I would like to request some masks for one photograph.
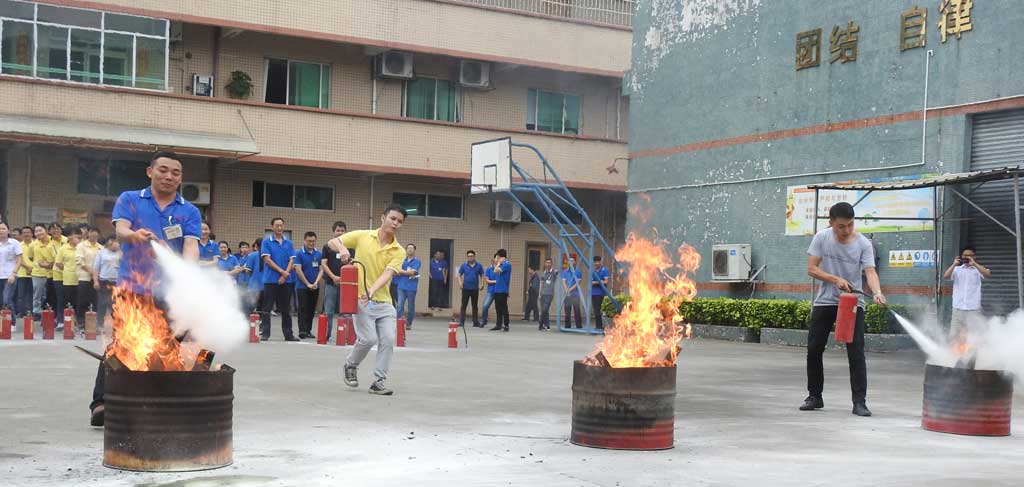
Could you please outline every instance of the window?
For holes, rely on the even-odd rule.
[[[323,210],[334,211],[334,187],[329,187],[285,184],[273,183],[254,180],[252,184],[252,207],[270,207]]]
[[[463,219],[463,198],[459,196],[411,193],[393,193],[393,201],[407,211],[409,216],[423,216],[439,218]]]
[[[141,189],[149,186],[151,181],[146,174],[148,163],[140,161],[124,160],[80,159],[78,163],[77,180],[77,189],[79,194],[90,194],[104,196],[118,196],[125,191]]]
[[[459,107],[459,89],[449,81],[430,78],[419,78],[406,82],[405,103],[405,117],[454,122],[459,122],[461,118]]]
[[[167,32],[170,25],[167,20],[11,0],[0,0],[0,73],[5,74],[76,82],[161,90],[167,90],[168,48]]]
[[[557,93],[534,89],[528,89],[527,122],[526,126],[527,130],[546,132],[578,135],[580,131],[579,121],[580,117],[580,97],[576,95]]]
[[[268,59],[266,65],[266,84],[265,101],[269,103],[293,105],[315,108],[329,108],[330,65],[275,59]]]

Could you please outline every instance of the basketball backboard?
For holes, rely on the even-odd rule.
[[[508,191],[511,189],[511,138],[501,138],[472,144],[471,161],[471,194],[479,194]]]

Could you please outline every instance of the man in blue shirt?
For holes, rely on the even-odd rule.
[[[610,277],[607,268],[603,266],[602,258],[599,254],[593,257],[593,266],[591,274],[591,286],[592,284],[591,295],[592,311],[594,318],[596,327],[603,330],[603,318],[601,308],[604,298],[606,294],[603,288],[609,288],[610,284]]]
[[[316,232],[308,231],[304,235],[303,246],[296,254],[294,270],[296,281],[296,291],[298,314],[299,339],[315,338],[312,329],[319,286],[322,278],[321,253],[316,247],[317,237]]]
[[[435,252],[434,257],[430,262],[430,277],[428,293],[428,306],[432,309],[439,311],[450,306],[448,282],[449,272],[449,264],[443,251],[439,250]]]
[[[421,267],[421,261],[415,256],[416,250],[416,245],[410,243],[405,246],[406,257],[403,261],[400,273],[396,271],[396,277],[392,280],[397,280],[397,303],[396,312],[399,317],[404,315],[406,319],[405,328],[411,331],[414,318],[416,293],[418,288],[419,278],[419,271]]]
[[[272,235],[264,238],[260,246],[260,252],[264,265],[263,279],[264,287],[264,293],[261,328],[261,341],[269,341],[271,330],[271,312],[276,304],[281,315],[283,335],[286,341],[300,341],[293,334],[291,314],[291,297],[294,292],[292,271],[295,257],[295,250],[291,241],[284,237],[284,222],[282,218],[276,217],[271,220]]]
[[[464,327],[467,306],[470,302],[472,305],[472,318],[474,327],[481,327],[478,317],[478,303],[479,291],[481,287],[481,281],[480,277],[485,273],[483,267],[475,258],[475,250],[470,250],[466,252],[467,262],[463,263],[458,270],[458,276],[462,293],[459,325]]]
[[[201,225],[201,234],[199,242],[199,258],[201,265],[211,266],[216,264],[213,262],[219,257],[219,244],[211,239],[211,229],[207,222],[203,221]]]
[[[507,259],[507,253],[505,249],[499,249],[497,252],[498,259],[494,270],[495,276],[494,294],[493,295],[496,311],[496,318],[495,325],[490,331],[502,330],[508,333],[510,320],[508,306],[508,297],[510,288],[512,269],[512,265]]]
[[[490,307],[493,302],[494,288],[496,281],[496,275],[494,272],[497,261],[497,254],[495,253],[489,266],[485,269],[484,276],[484,281],[486,285],[486,295],[482,305],[482,317],[480,327],[485,327],[487,323]]]
[[[564,319],[564,328],[571,328],[570,315],[570,311],[575,312],[575,320],[576,328],[583,328],[582,322],[579,284],[582,279],[582,272],[576,268],[576,260],[575,256],[569,256],[569,267],[563,271],[562,276]]]
[[[173,251],[180,254],[188,261],[197,262],[199,257],[198,245],[201,229],[201,216],[199,210],[180,195],[178,189],[182,180],[182,165],[178,156],[172,152],[159,152],[152,158],[146,173],[151,182],[149,187],[139,190],[126,191],[120,195],[113,209],[111,222],[115,225],[116,238],[121,243],[122,255],[118,271],[117,283],[123,292],[142,295],[142,299],[153,299],[158,307],[165,308],[161,273],[155,261],[151,241],[156,240],[165,244]],[[93,400],[90,405],[92,426],[104,425],[104,372],[102,362],[98,368],[93,393]]]

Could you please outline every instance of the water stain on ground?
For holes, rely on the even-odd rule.
[[[264,476],[240,475],[226,475],[224,476],[213,476],[192,478],[163,483],[150,483],[136,484],[136,487],[211,487],[251,485],[255,485],[267,483],[276,480],[276,477]]]
[[[30,457],[31,455],[22,454],[14,453],[10,453],[0,452],[0,459],[22,459]]]

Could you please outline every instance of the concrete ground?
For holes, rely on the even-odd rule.
[[[657,452],[625,452],[578,447],[569,443],[572,362],[590,352],[598,337],[538,331],[531,325],[517,322],[509,334],[469,328],[469,348],[447,349],[447,328],[441,320],[420,320],[409,336],[409,347],[397,351],[389,385],[397,391],[391,398],[367,395],[373,353],[360,370],[361,388],[349,389],[340,380],[340,366],[348,348],[281,342],[278,327],[271,342],[243,346],[239,351],[217,356],[238,369],[234,385],[234,465],[214,471],[165,474],[123,472],[101,466],[103,429],[88,427],[87,408],[96,363],[63,341],[0,341],[0,485],[192,486],[225,485],[282,486],[347,485],[708,486],[1024,486],[1024,436],[990,438],[955,436],[920,429],[922,360],[916,353],[873,354],[868,357],[871,419],[851,416],[845,353],[826,352],[826,409],[816,412],[797,412],[804,393],[804,349],[698,340],[687,342],[679,362],[675,449]],[[1014,429],[1021,433],[1024,408],[1017,394]]]

